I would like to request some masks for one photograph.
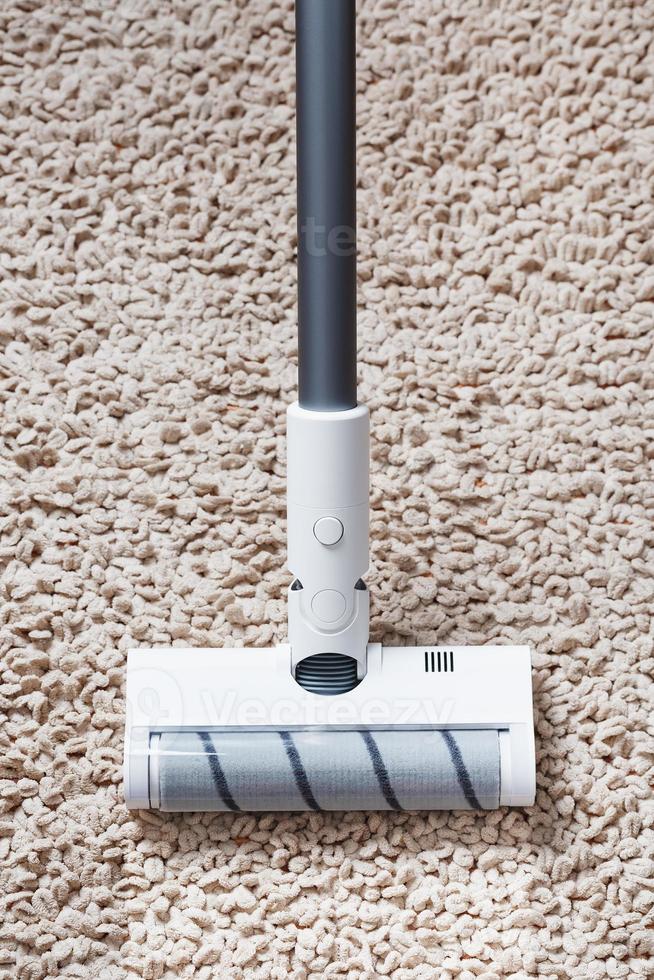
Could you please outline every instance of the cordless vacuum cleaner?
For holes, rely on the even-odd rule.
[[[355,0],[297,0],[298,269],[299,289],[299,401],[288,408],[288,564],[294,578],[288,593],[288,644],[266,649],[139,649],[128,652],[124,787],[128,807],[176,811],[488,809],[506,805],[531,805],[535,796],[535,758],[529,648],[452,646],[388,647],[369,642],[369,595],[364,579],[369,563],[369,416],[356,395],[355,119]]]

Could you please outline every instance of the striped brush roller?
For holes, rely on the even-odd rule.
[[[159,808],[164,811],[353,810],[486,809],[498,807],[500,794],[500,756],[497,730],[407,730],[279,731],[251,732],[169,732],[153,737],[150,762],[158,778]]]

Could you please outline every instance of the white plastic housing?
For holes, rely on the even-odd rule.
[[[367,590],[354,587],[368,569],[369,559],[368,525],[369,495],[369,414],[364,406],[341,412],[312,412],[294,403],[287,411],[288,545],[288,566],[302,587],[289,589],[289,636],[293,668],[306,657],[325,652],[345,654],[358,660],[358,677],[364,676],[369,629],[369,598]],[[343,535],[334,543],[321,543],[317,523],[326,519],[331,530],[340,521]]]
[[[500,805],[529,806],[535,800],[535,763],[530,656],[528,647],[386,647],[370,643],[367,653],[367,675],[356,688],[344,695],[322,696],[307,692],[292,678],[290,646],[258,649],[154,649],[129,651],[127,669],[127,714],[124,775],[125,799],[130,808],[156,807],[156,751],[157,733],[187,729],[192,731],[306,729],[493,729],[499,731],[501,775]]]

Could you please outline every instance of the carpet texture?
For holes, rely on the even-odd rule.
[[[539,796],[533,809],[487,813],[177,816],[127,812],[120,794],[125,650],[137,645],[271,644],[285,637],[284,407],[294,396],[296,382],[293,20],[290,0],[188,0],[131,2],[5,0],[0,6],[0,239],[2,442],[1,498],[0,973],[2,980],[60,978],[399,978],[647,978],[654,969],[651,709],[654,609],[654,2],[359,0],[360,397],[373,412],[372,627],[376,641],[529,643],[534,651]]]

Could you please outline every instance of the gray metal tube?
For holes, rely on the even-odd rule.
[[[351,409],[357,405],[356,384],[356,259],[355,64],[355,0],[296,0],[297,138],[299,385],[299,405],[310,410],[337,411]]]

